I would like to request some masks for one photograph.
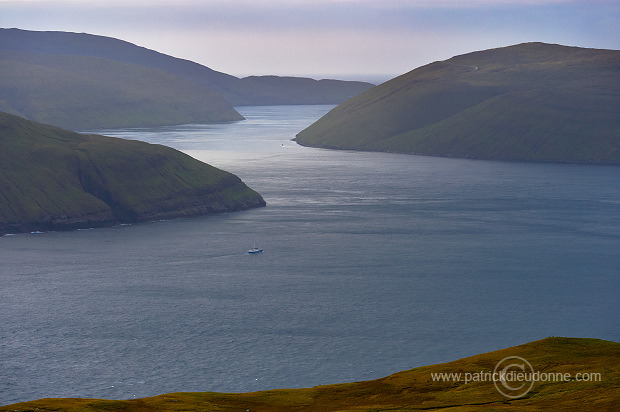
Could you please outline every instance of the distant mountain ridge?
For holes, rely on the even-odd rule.
[[[226,106],[228,111],[210,119],[199,119],[194,121],[211,122],[237,120],[241,118],[238,113],[234,114],[230,106],[251,105],[312,104],[338,104],[374,85],[368,83],[352,81],[326,80],[321,81],[304,78],[269,76],[252,76],[241,79],[234,76],[219,72],[194,62],[169,56],[125,41],[107,37],[83,33],[29,31],[17,29],[0,29],[0,74],[19,74],[21,68],[5,64],[6,60],[13,61],[20,55],[19,61],[41,59],[43,55],[49,59],[72,56],[77,60],[84,62],[93,59],[102,59],[123,64],[126,69],[132,67],[138,71],[142,71],[147,68],[160,74],[153,77],[161,77],[163,72],[176,78],[175,82],[185,84],[194,89],[194,93],[201,90],[210,99],[227,101],[218,103],[219,110],[223,112]],[[21,89],[0,84],[0,99],[4,100],[3,110],[26,114],[26,110],[12,108],[14,97],[20,97]],[[174,99],[180,101],[176,106],[183,105],[184,88],[182,86]],[[113,82],[113,78],[99,78],[94,80],[99,83]],[[160,83],[149,86],[151,90],[156,90]],[[81,77],[87,77],[90,71],[83,71]],[[69,85],[72,80],[66,80],[64,84]],[[28,117],[34,120],[45,120],[34,117]],[[104,127],[115,127],[118,125],[108,125]],[[98,93],[88,93],[96,97]],[[40,82],[43,88],[46,82]],[[64,96],[60,94],[60,103]],[[56,124],[68,127],[68,124]],[[27,69],[33,72],[33,67]],[[100,126],[85,126],[87,128]]]
[[[470,53],[420,67],[373,88],[340,105],[297,135],[296,140],[299,144],[327,148],[393,152],[437,156],[500,160],[610,164],[620,164],[620,51],[589,49],[541,43],[526,43],[507,47]]]
[[[96,135],[86,135],[31,121],[12,115],[0,112],[0,234],[36,231],[61,230],[106,226],[115,224],[147,221],[234,211],[265,206],[265,202],[260,195],[245,185],[237,176],[204,163],[176,150],[161,145]]]

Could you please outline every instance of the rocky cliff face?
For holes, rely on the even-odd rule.
[[[164,146],[97,135],[84,135],[31,121],[0,112],[0,233],[15,233],[39,230],[61,230],[192,216],[242,210],[266,205],[263,198],[243,183],[237,176],[204,163],[178,151]]]

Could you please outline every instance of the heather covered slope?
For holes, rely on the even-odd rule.
[[[237,394],[215,393],[175,393],[128,401],[88,399],[45,399],[0,407],[0,412],[53,411],[127,411],[282,411],[408,411],[431,410],[470,411],[486,410],[501,411],[595,411],[620,409],[620,343],[594,339],[554,337],[466,358],[447,363],[420,367],[371,381],[328,385],[305,389],[286,389]],[[482,372],[492,372],[500,360],[510,356],[518,356],[527,360],[535,371],[570,378],[566,380],[540,379],[523,398],[510,399],[500,394],[492,382],[482,379],[474,380],[473,375]],[[461,373],[462,379],[432,379],[443,373]],[[463,378],[466,373],[472,374],[468,382]],[[578,373],[582,377],[588,376],[588,380],[576,379]],[[509,383],[517,387],[519,383]]]
[[[79,56],[83,58],[101,58],[122,63],[140,66],[162,72],[200,88],[209,90],[222,96],[233,106],[248,105],[317,104],[338,104],[357,94],[369,89],[373,85],[365,82],[331,80],[327,82],[304,78],[269,76],[252,76],[241,79],[212,69],[194,62],[173,57],[120,40],[112,38],[83,33],[29,31],[16,29],[0,29],[0,49],[36,55],[63,56]]]
[[[340,105],[297,135],[296,141],[303,145],[329,148],[393,152],[439,156],[518,161],[527,161],[620,164],[620,51],[589,49],[539,43],[527,43],[508,47],[471,53],[421,67],[378,86]]]
[[[99,226],[128,222],[135,222],[240,210],[265,205],[263,198],[244,184],[237,176],[208,165],[171,148],[142,142],[95,135],[83,135],[0,112],[0,234],[40,230],[57,230]]]

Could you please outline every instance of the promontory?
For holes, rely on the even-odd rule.
[[[244,184],[237,176],[204,163],[172,148],[138,141],[95,135],[86,135],[27,120],[17,116],[0,112],[0,234],[36,231],[60,230],[104,226],[120,223],[139,222],[235,211],[264,206],[265,202],[259,194]]]

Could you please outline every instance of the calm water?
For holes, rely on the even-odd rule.
[[[441,362],[551,336],[576,336],[620,340],[620,167],[528,164],[446,159],[375,153],[360,153],[302,148],[289,139],[328,110],[330,106],[240,107],[248,121],[223,125],[204,125],[111,131],[106,133],[169,145],[237,174],[265,197],[268,207],[239,213],[92,230],[0,237],[0,405],[46,397],[98,397],[124,399],[180,391],[247,391],[283,387],[298,387],[375,378],[417,366]],[[244,253],[254,242],[266,250],[261,256]]]

